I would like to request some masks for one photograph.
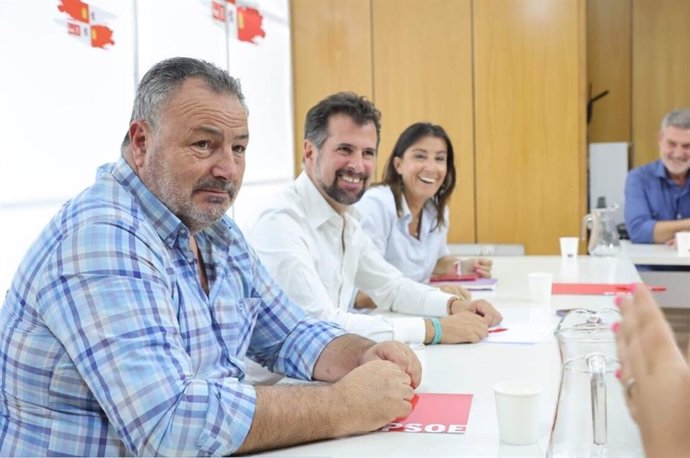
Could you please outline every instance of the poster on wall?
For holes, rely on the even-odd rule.
[[[257,213],[279,188],[293,178],[293,137],[290,34],[289,29],[289,6],[287,0],[147,0],[137,2],[137,61],[139,78],[155,63],[165,58],[176,56],[196,57],[215,63],[240,80],[249,110],[249,123],[250,139],[247,152],[243,188],[231,210],[231,214],[244,230],[249,228]]]
[[[1,0],[0,5],[0,52],[6,65],[0,75],[0,218],[4,223],[0,228],[0,291],[6,291],[13,275],[25,252],[41,230],[64,202],[92,183],[99,165],[117,160],[120,154],[119,146],[127,128],[134,91],[133,28],[133,2],[118,0],[43,0],[39,2],[20,0]]]
[[[0,0],[0,54],[8,64],[0,75],[0,221],[11,222],[0,227],[0,292],[5,290],[23,254],[50,218],[64,202],[91,184],[99,165],[117,160],[120,154],[119,148],[128,126],[135,89],[141,77],[156,62],[171,56],[192,56],[214,62],[241,80],[249,108],[250,139],[244,185],[230,213],[244,230],[248,229],[265,202],[269,201],[277,189],[293,178],[293,154],[289,17],[288,0],[43,0],[39,3],[20,0]]]
[[[12,63],[0,75],[0,123],[4,132],[0,137],[0,204],[27,205],[53,204],[69,198],[92,182],[98,165],[118,159],[120,141],[125,133],[134,92],[133,71],[132,2],[112,0],[49,0],[38,2],[19,0],[3,0],[0,17],[0,52],[5,62]]]
[[[227,1],[228,47],[228,71],[240,79],[250,112],[249,117],[250,140],[247,155],[244,188],[239,194],[233,208],[233,217],[243,230],[249,230],[261,210],[267,206],[278,191],[294,178],[294,148],[292,94],[292,80],[289,8],[288,0],[236,1]]]
[[[284,180],[293,176],[293,141],[289,15],[288,0],[176,0],[149,0],[137,2],[139,78],[154,64],[162,59],[175,56],[188,56],[208,60],[228,70],[230,74],[240,79],[249,109],[250,144],[248,150],[244,183]]]
[[[137,14],[137,50],[138,80],[155,64],[166,58],[182,56],[202,59],[213,63],[222,68],[227,68],[227,49],[225,28],[216,26],[211,7],[211,0],[137,0],[136,4]]]
[[[273,0],[254,2],[238,0],[232,5],[228,33],[228,71],[240,79],[250,111],[249,121],[250,135],[245,182],[274,182],[292,178],[294,174],[292,91],[292,79],[289,19],[289,6],[287,0]]]

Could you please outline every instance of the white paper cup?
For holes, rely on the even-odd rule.
[[[561,256],[565,258],[573,258],[577,257],[578,251],[579,241],[579,237],[560,237],[560,244]]]
[[[677,252],[679,256],[690,257],[690,232],[677,232],[675,236]]]
[[[495,398],[500,441],[511,445],[526,445],[536,443],[539,439],[540,395],[544,387],[536,383],[520,381],[507,381],[498,383],[493,386]]]
[[[533,302],[543,304],[550,304],[551,298],[553,275],[552,273],[542,272],[533,272],[528,274],[528,278],[530,293],[530,300]]]

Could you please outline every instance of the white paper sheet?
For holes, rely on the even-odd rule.
[[[522,308],[514,308],[500,309],[504,320],[495,328],[507,328],[507,331],[490,333],[483,341],[490,343],[537,343],[546,341],[553,338],[553,333],[557,324],[553,314],[549,307],[540,308],[530,307],[524,307]]]

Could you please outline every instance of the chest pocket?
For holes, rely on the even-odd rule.
[[[255,298],[240,298],[242,299],[221,300],[217,300],[212,309],[212,317],[213,327],[216,332],[222,347],[226,352],[226,356],[233,358],[243,358],[247,350],[252,333],[256,323],[256,319],[261,301],[261,299]]]

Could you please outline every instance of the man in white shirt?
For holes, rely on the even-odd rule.
[[[380,128],[380,114],[371,102],[353,93],[337,93],[326,98],[311,109],[306,117],[304,148],[304,172],[257,218],[250,236],[252,244],[271,274],[292,299],[313,316],[339,323],[349,331],[380,341],[390,339],[414,343],[452,343],[477,342],[487,335],[488,327],[501,321],[501,314],[484,300],[468,301],[406,278],[395,268],[385,261],[362,230],[351,205],[360,199],[374,175]],[[355,289],[366,292],[381,309],[413,315],[409,317],[358,314],[348,311]]]

